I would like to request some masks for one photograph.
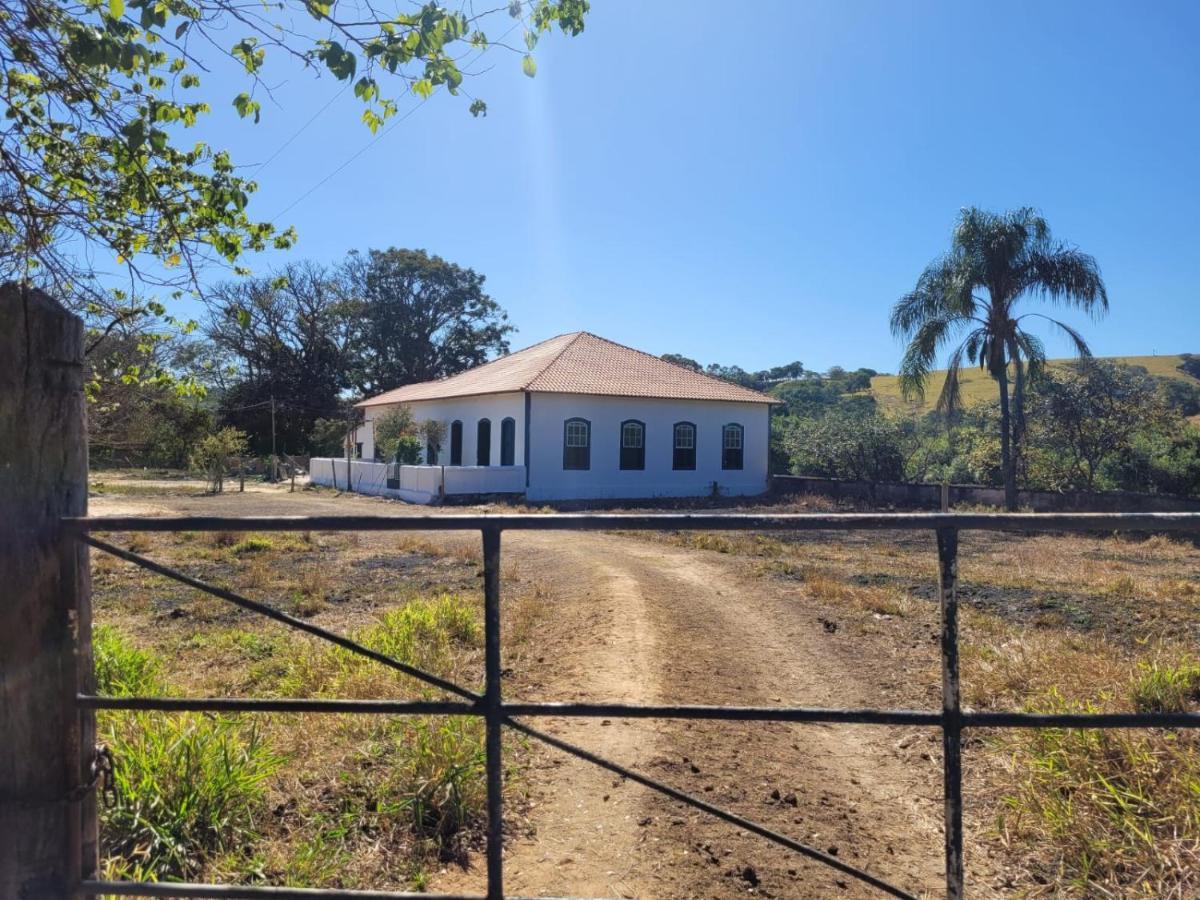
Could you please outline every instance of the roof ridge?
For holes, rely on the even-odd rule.
[[[571,340],[565,342],[558,352],[543,366],[534,374],[529,377],[521,387],[521,390],[527,391],[533,383],[539,378],[562,357],[562,355],[584,335],[590,333],[585,331],[577,331],[564,333],[541,343],[545,343],[558,338],[573,335]]]
[[[710,374],[700,369],[693,369],[658,355],[626,345],[603,336],[584,331],[578,334],[585,334],[604,342],[641,355],[649,357],[693,375],[698,375],[723,386],[732,386],[765,397],[770,396],[763,392]],[[571,345],[575,341],[570,341],[567,346]]]

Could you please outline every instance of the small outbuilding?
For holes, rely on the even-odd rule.
[[[567,500],[760,494],[768,488],[769,396],[582,331],[558,336],[445,379],[407,385],[360,402],[365,421],[356,438],[364,459],[375,457],[373,421],[391,406],[408,405],[418,423],[432,418],[444,423],[443,445],[424,447],[424,465],[477,470],[442,474],[442,484],[476,484],[479,493],[523,493],[530,500]]]

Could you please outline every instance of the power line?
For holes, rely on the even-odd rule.
[[[271,154],[263,163],[256,165],[255,178],[260,177],[262,172],[280,155],[338,99],[343,95],[350,84],[346,84],[339,90],[315,113]]]
[[[312,194],[345,169],[419,109],[428,101],[426,97],[393,122],[370,141],[332,171],[294,200],[272,218],[272,222],[276,221]]]
[[[429,98],[425,97],[412,107],[341,164],[285,207],[271,219],[272,224],[310,196],[355,161],[426,104]],[[521,24],[519,20],[511,25],[500,37],[497,41],[491,42],[479,51],[478,56],[463,65],[472,65],[480,60],[493,46],[504,41],[507,36]],[[311,121],[301,128],[301,132],[309,126]],[[316,115],[324,111],[323,107]],[[327,105],[332,102],[332,98]]]

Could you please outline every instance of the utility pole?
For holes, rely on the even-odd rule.
[[[269,480],[273,483],[278,482],[278,473],[276,443],[276,404],[273,392],[270,399],[271,419],[272,445],[270,476]]]
[[[347,421],[348,430],[346,437],[347,485],[347,491],[353,490],[352,469],[352,460],[355,447],[355,409],[351,406],[348,412]]]

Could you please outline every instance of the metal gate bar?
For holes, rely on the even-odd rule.
[[[523,723],[513,717],[615,717],[937,726],[943,735],[946,897],[963,897],[963,855],[961,733],[967,727],[1038,728],[1061,727],[1094,728],[1200,727],[1200,713],[1043,714],[962,711],[960,700],[956,584],[959,529],[1017,532],[1142,531],[1200,533],[1200,513],[1106,514],[941,514],[725,515],[596,515],[220,517],[111,517],[63,519],[79,539],[100,550],[334,644],[458,696],[461,700],[381,701],[237,698],[77,697],[79,708],[175,711],[307,712],[421,715],[475,715],[484,718],[488,799],[486,900],[499,900],[503,894],[502,775],[502,729],[507,726],[845,873],[895,897],[912,895],[852,865]],[[502,530],[933,530],[938,542],[943,707],[940,711],[665,705],[647,706],[606,703],[504,703],[501,693],[500,616],[500,534]],[[212,585],[92,536],[90,532],[179,531],[413,531],[478,530],[482,534],[484,570],[485,690],[481,695],[261,603]],[[114,895],[244,898],[456,897],[461,896],[338,890],[85,881],[81,891]]]

